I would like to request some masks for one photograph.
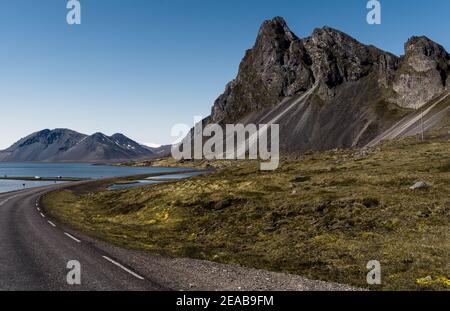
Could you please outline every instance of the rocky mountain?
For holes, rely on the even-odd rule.
[[[5,162],[26,162],[31,161],[54,162],[107,162],[136,160],[152,158],[157,154],[158,150],[153,151],[121,134],[115,134],[111,136],[107,136],[101,133],[96,133],[90,136],[78,133],[74,131],[66,129],[60,129],[50,130],[46,129],[32,134],[22,139],[4,151],[0,151],[0,161]]]
[[[396,100],[397,104],[404,107],[417,109],[422,106],[439,94],[450,87],[450,57],[443,47],[425,37],[412,37],[405,45],[405,55],[401,60],[400,65],[393,83],[393,89],[397,95]]]
[[[405,45],[405,55],[399,57],[370,45],[364,45],[343,32],[327,27],[317,29],[307,38],[298,38],[289,28],[283,18],[277,17],[262,24],[254,46],[246,52],[240,65],[237,77],[227,85],[223,94],[215,101],[211,115],[205,122],[221,123],[250,123],[261,124],[275,122],[280,124],[281,148],[288,150],[319,150],[357,146],[364,146],[399,122],[415,113],[414,109],[427,109],[429,103],[450,90],[450,57],[443,47],[425,37],[413,37]],[[430,118],[429,129],[441,122],[439,118]],[[448,112],[448,104],[438,106]],[[442,115],[442,110],[432,111]]]
[[[150,151],[154,154],[155,157],[166,157],[170,156],[171,152],[171,149],[172,145],[163,145],[159,147],[151,147],[143,145],[142,147],[143,147]]]
[[[15,161],[19,162],[28,161],[44,161],[64,152],[75,146],[78,142],[86,138],[88,136],[70,130],[62,129],[57,129],[52,131],[48,129],[47,129],[34,133],[20,140],[4,151],[0,151],[0,161]]]

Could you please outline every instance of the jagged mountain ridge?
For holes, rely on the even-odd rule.
[[[321,150],[365,145],[384,132],[397,122],[422,107],[449,89],[450,79],[450,57],[443,47],[425,37],[412,37],[405,45],[405,55],[400,57],[371,46],[364,45],[343,32],[327,27],[316,29],[310,37],[300,39],[290,30],[283,18],[277,17],[262,24],[253,48],[247,51],[240,65],[237,77],[227,85],[224,92],[215,102],[210,116],[205,122],[221,123],[253,123],[260,124],[276,118],[280,126],[281,148],[288,150]],[[291,108],[289,104],[313,88],[315,92]],[[280,111],[284,111],[286,107],[290,107],[289,112],[280,116]]]
[[[58,129],[52,130],[46,129],[41,131],[34,133],[20,140],[7,149],[0,152],[0,162],[107,162],[136,160],[152,158],[157,152],[139,144],[132,140],[122,134],[115,134],[110,137],[101,133],[96,133],[90,136],[67,129]]]

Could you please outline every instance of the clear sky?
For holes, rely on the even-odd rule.
[[[253,45],[260,23],[277,15],[285,17],[292,30],[301,37],[309,35],[314,28],[326,25],[342,30],[364,43],[370,43],[399,55],[403,53],[403,44],[411,35],[426,35],[450,50],[450,18],[450,0],[382,0],[382,25],[372,27],[366,23],[366,0],[181,0],[82,0],[82,25],[70,27],[66,22],[66,0],[0,0],[0,149],[6,148],[20,138],[32,132],[47,128],[68,128],[88,134],[103,132],[109,135],[120,132],[142,143],[169,143],[173,141],[170,135],[171,127],[177,123],[193,124],[193,116],[207,116],[216,97],[221,94],[226,83],[234,78],[245,51]]]

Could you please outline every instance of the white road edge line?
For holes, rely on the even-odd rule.
[[[108,257],[106,256],[102,256],[104,259],[119,267],[120,268],[125,271],[137,278],[141,280],[144,280],[144,278],[127,268]]]
[[[17,195],[12,196],[0,202],[0,206],[2,206],[9,201],[19,196],[21,196],[21,194],[17,194]]]
[[[56,226],[53,222],[49,221],[48,222],[52,227],[56,227]]]
[[[81,241],[70,234],[66,232],[63,233],[70,238],[78,243],[81,243]]]
[[[39,211],[41,211],[39,207],[38,206],[37,211],[41,212]]]
[[[42,213],[40,213],[43,218],[45,218],[45,215]]]

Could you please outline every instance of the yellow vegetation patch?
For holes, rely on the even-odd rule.
[[[53,217],[88,234],[128,247],[146,250],[153,254],[196,258],[298,274],[311,278],[350,284],[373,289],[398,290],[436,289],[449,290],[448,282],[450,255],[450,167],[449,163],[450,145],[448,134],[429,136],[423,143],[416,138],[389,142],[363,152],[357,149],[305,154],[291,154],[282,158],[280,168],[273,172],[261,172],[257,162],[215,162],[220,169],[208,175],[172,183],[118,191],[97,190],[91,193],[76,188],[49,194],[44,200],[45,207]],[[366,282],[367,264],[371,259],[382,262],[383,285],[369,288]],[[428,182],[430,189],[413,191],[408,188],[418,181]],[[432,275],[441,277],[416,279],[424,275]],[[215,163],[200,162],[205,166]]]

